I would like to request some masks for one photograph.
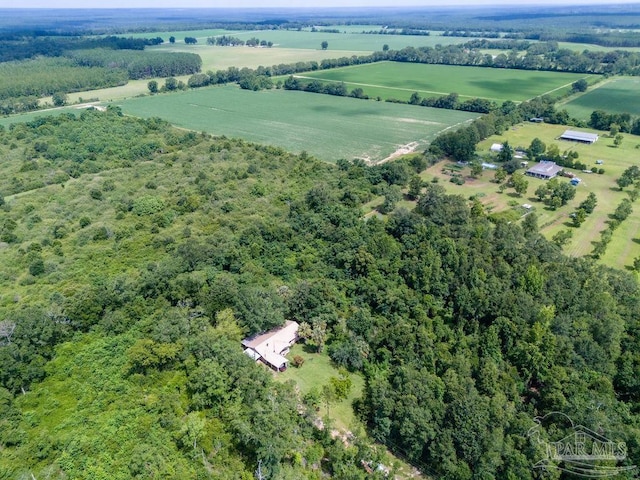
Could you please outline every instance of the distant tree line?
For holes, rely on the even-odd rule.
[[[495,38],[500,38],[500,33],[495,31],[459,30],[448,30],[444,32],[443,31],[442,36],[449,37],[472,37]]]
[[[400,50],[391,50],[387,52],[377,52],[372,55],[377,58],[384,57],[388,60],[417,63],[459,65],[522,69],[529,70],[563,71],[578,73],[603,74],[617,74],[640,75],[640,53],[620,50],[607,52],[586,50],[579,52],[563,48],[555,48],[553,43],[538,45],[528,45],[525,55],[519,55],[521,50],[512,49],[507,53],[500,53],[496,56],[482,52],[477,46],[478,41],[474,41],[460,45],[438,45],[434,47],[407,47]],[[494,41],[493,47],[498,48],[500,41]]]
[[[429,36],[432,34],[427,30],[407,28],[397,29],[382,28],[377,30],[364,30],[360,33],[365,34],[390,35],[399,35],[424,36]]]
[[[38,56],[59,57],[70,51],[103,48],[115,50],[143,50],[146,46],[162,44],[164,40],[159,37],[144,39],[138,38],[110,36],[100,38],[82,37],[62,37],[58,36],[46,37],[19,37],[13,36],[0,37],[0,63],[15,60],[29,59]]]
[[[193,74],[200,71],[202,63],[200,56],[194,53],[180,52],[152,52],[116,51],[105,49],[97,49],[95,50],[81,50],[73,52],[69,55],[75,62],[79,66],[105,67],[125,70],[129,79],[138,79],[156,77],[164,77]]]
[[[207,37],[207,44],[211,45],[220,46],[245,46],[256,47],[265,47],[270,48],[273,46],[273,42],[265,40],[260,40],[259,38],[253,37],[245,41],[240,39],[241,38],[225,35],[214,37]]]

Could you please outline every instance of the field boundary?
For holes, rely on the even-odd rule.
[[[576,82],[570,82],[566,84],[553,89],[538,95],[539,97],[550,94],[554,92],[562,89],[567,87],[571,85]],[[588,75],[584,77],[582,78],[585,79],[593,75]],[[525,100],[529,101],[537,97],[532,97],[532,98]]]
[[[400,91],[407,92],[417,92],[441,95],[448,95],[453,92],[442,92],[419,89],[415,89],[396,87],[385,86],[385,85],[361,83],[355,82],[347,82],[328,79],[320,77],[313,77],[302,75],[293,75],[294,78],[297,78],[311,80],[316,80],[329,83],[343,83],[347,85],[352,85]],[[470,98],[468,99],[478,98],[497,101],[503,101],[500,99],[489,97],[480,97],[461,94],[457,94],[459,98]],[[514,103],[520,103],[519,101]]]

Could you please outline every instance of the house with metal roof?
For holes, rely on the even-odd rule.
[[[566,130],[560,137],[560,139],[579,142],[583,143],[592,144],[598,140],[599,136],[595,134],[570,130]]]
[[[548,180],[555,177],[563,168],[554,162],[550,161],[543,161],[528,169],[525,173],[527,175],[542,179]]]
[[[242,346],[245,347],[244,353],[257,361],[261,361],[276,371],[283,371],[287,369],[288,360],[285,356],[298,339],[298,332],[299,324],[294,321],[286,321],[284,326],[259,334],[247,338],[242,341]]]

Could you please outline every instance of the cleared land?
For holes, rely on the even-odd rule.
[[[640,92],[640,80],[636,77],[618,77],[591,89],[579,96],[566,103],[562,108],[565,108],[571,116],[579,119],[588,120],[592,112],[596,110],[604,110],[610,113],[629,113],[635,116],[640,115],[640,103],[638,100],[638,92]]]
[[[289,360],[296,356],[301,356],[304,360],[304,364],[299,368],[291,366],[284,372],[276,375],[277,379],[281,381],[294,380],[303,397],[315,388],[321,392],[323,386],[329,385],[331,377],[339,377],[338,369],[334,367],[327,354],[309,353],[300,343],[293,347],[288,355]],[[335,423],[335,427],[343,431],[349,429],[355,420],[352,404],[354,400],[362,396],[364,381],[360,375],[351,374],[352,388],[347,399],[329,404],[329,416]],[[320,414],[327,415],[326,404],[323,403]]]
[[[428,169],[422,176],[429,182],[436,176],[449,193],[460,194],[467,198],[476,194],[488,213],[508,212],[512,210],[517,219],[523,212],[520,206],[525,203],[531,204],[538,217],[538,224],[543,234],[549,239],[560,230],[571,230],[574,236],[564,248],[565,253],[572,256],[582,256],[591,253],[594,246],[592,242],[600,240],[600,232],[606,228],[611,215],[623,198],[627,198],[626,192],[621,192],[615,181],[627,167],[637,163],[638,151],[635,147],[640,143],[640,137],[626,134],[621,148],[612,148],[613,140],[604,136],[592,146],[559,140],[559,135],[565,130],[565,126],[538,124],[521,124],[499,136],[493,136],[479,144],[477,151],[488,159],[492,157],[488,149],[492,143],[502,143],[507,139],[512,146],[527,147],[533,138],[538,137],[548,146],[555,143],[562,152],[570,150],[579,152],[579,160],[590,168],[596,165],[596,160],[603,160],[603,164],[598,166],[605,169],[605,175],[591,174],[570,170],[582,179],[582,183],[576,188],[576,196],[569,204],[553,211],[536,198],[534,192],[545,181],[527,176],[529,184],[527,194],[518,197],[511,188],[499,193],[497,184],[492,182],[494,172],[486,169],[479,179],[470,179],[468,167],[458,170],[468,179],[464,185],[459,186],[448,181],[451,177],[442,171],[452,162],[442,162]],[[600,261],[604,264],[620,268],[630,267],[635,257],[640,256],[640,202],[634,202],[634,212],[615,230],[612,240]],[[595,210],[579,228],[572,228],[570,215],[590,192],[595,192],[598,203]]]
[[[523,101],[540,95],[568,90],[572,82],[592,76],[581,74],[457,66],[388,62],[378,63],[305,73],[303,77],[319,79],[323,81],[344,82],[350,90],[359,86],[369,97],[393,98],[408,100],[413,92],[417,92],[424,97],[446,95],[453,92],[458,93],[461,99],[478,97],[500,102],[508,100]]]
[[[465,122],[478,116],[465,112],[401,105],[311,93],[274,90],[257,92],[242,90],[235,86],[205,88],[170,94],[134,98],[118,103],[126,114],[142,117],[161,117],[180,127],[213,134],[242,138],[249,141],[281,147],[292,152],[305,151],[321,159],[329,161],[358,158],[379,162],[412,142],[417,150],[423,148],[443,130]]]

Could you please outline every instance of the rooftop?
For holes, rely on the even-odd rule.
[[[546,177],[551,178],[557,175],[563,168],[554,162],[548,161],[543,161],[528,169],[526,173],[530,175]]]
[[[570,130],[566,130],[560,137],[562,139],[579,141],[583,142],[592,143],[598,140],[598,135],[590,133]]]

